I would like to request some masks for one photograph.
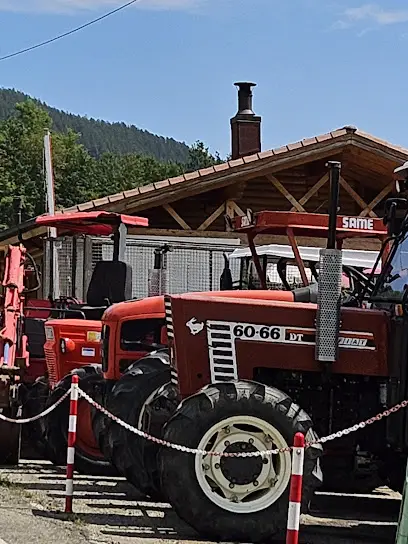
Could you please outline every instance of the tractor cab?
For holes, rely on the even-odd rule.
[[[106,308],[113,303],[119,302],[130,299],[132,295],[132,271],[130,266],[125,263],[125,258],[127,227],[148,226],[148,220],[144,218],[102,211],[97,212],[78,212],[48,216],[40,216],[35,221],[39,225],[57,229],[58,234],[80,234],[113,237],[113,261],[102,261],[97,262],[93,271],[86,295],[86,300],[83,304],[70,297],[64,297],[59,302],[64,304],[60,312],[54,310],[54,313],[63,313],[65,317],[72,317],[86,319],[100,319]]]
[[[246,234],[248,239],[248,247],[235,250],[229,257],[230,261],[237,258],[241,260],[240,288],[259,289],[285,289],[294,291],[295,300],[307,302],[316,301],[319,272],[321,266],[320,257],[321,247],[300,247],[297,242],[297,238],[306,237],[318,240],[326,238],[329,231],[330,215],[273,211],[264,211],[254,214],[248,209],[246,216],[236,217],[235,231]],[[383,251],[342,250],[342,288],[345,295],[360,295],[364,292],[371,292],[380,269],[380,261],[386,259],[386,247]],[[377,238],[382,245],[388,239],[387,230],[382,219],[377,218],[338,216],[335,224],[334,247],[340,251],[345,240],[354,239]],[[288,246],[275,244],[256,246],[254,241],[258,235],[271,235],[286,236],[289,242]]]
[[[113,237],[113,258],[110,262],[102,260],[96,263],[88,287],[85,301],[81,302],[73,297],[62,297],[50,303],[49,318],[45,322],[44,339],[38,333],[36,338],[43,346],[51,388],[64,376],[74,369],[85,364],[100,363],[101,319],[104,312],[112,304],[132,299],[132,269],[125,261],[126,237],[128,227],[148,225],[148,220],[141,217],[99,211],[97,212],[80,212],[59,214],[52,216],[40,216],[35,220],[38,225],[57,229],[57,235],[73,235],[79,234]],[[26,319],[26,328],[44,328],[44,320]],[[73,270],[76,266],[75,258],[73,259]]]

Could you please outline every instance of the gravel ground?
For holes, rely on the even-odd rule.
[[[23,462],[19,468],[0,468],[0,544],[53,544],[136,544],[149,542],[149,544],[186,544],[190,542],[200,543],[198,535],[178,518],[169,505],[149,502],[140,497],[122,478],[100,478],[76,476],[75,485],[74,515],[70,519],[62,513],[64,505],[64,470],[43,462]],[[300,541],[304,544],[348,544],[364,542],[374,544],[393,543],[395,534],[401,496],[383,488],[371,495],[348,495],[318,494],[313,504],[311,515],[303,516]]]

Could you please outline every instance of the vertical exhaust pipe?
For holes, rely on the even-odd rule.
[[[335,161],[331,161],[326,164],[329,169],[330,189],[329,214],[329,220],[326,249],[320,250],[317,309],[316,322],[316,334],[315,357],[319,362],[328,363],[335,363],[338,358],[338,350],[340,326],[341,294],[342,266],[342,251],[337,249],[336,236],[339,199],[339,191],[341,163]]]

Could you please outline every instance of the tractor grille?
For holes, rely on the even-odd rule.
[[[46,362],[49,378],[50,385],[52,389],[59,381],[57,363],[57,359],[53,348],[46,344],[44,347]]]

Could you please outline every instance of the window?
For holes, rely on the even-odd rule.
[[[102,329],[101,340],[102,338],[101,351],[102,368],[103,372],[107,372],[108,368],[109,349],[110,327],[106,325],[103,325]]]
[[[164,319],[138,319],[126,321],[122,324],[120,336],[120,341],[121,349],[127,351],[134,351],[145,350],[146,346],[161,345],[161,331],[165,323]]]
[[[382,298],[386,302],[402,302],[402,299],[408,287],[408,233],[406,233],[403,239],[393,247],[390,254],[390,258],[386,266],[383,274],[379,281],[375,294],[376,298]]]

